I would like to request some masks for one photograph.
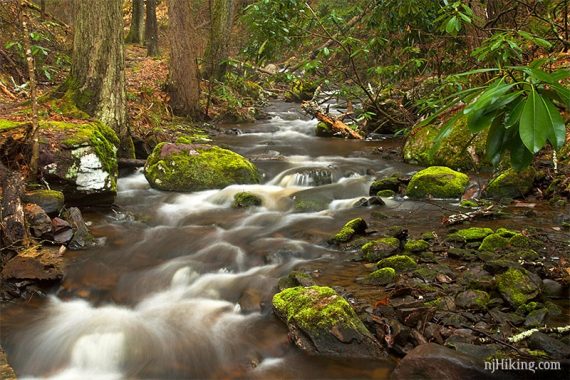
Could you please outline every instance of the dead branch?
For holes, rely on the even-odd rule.
[[[353,130],[339,119],[329,115],[320,107],[316,101],[312,100],[302,102],[301,106],[303,110],[320,121],[328,125],[332,130],[334,134],[339,134],[345,138],[354,139],[363,139],[363,137],[357,132]]]
[[[488,217],[493,215],[496,213],[491,209],[495,206],[492,205],[485,208],[466,213],[461,213],[448,216],[442,218],[442,224],[447,225],[452,225],[460,223],[465,221],[469,221],[476,218],[483,217]]]

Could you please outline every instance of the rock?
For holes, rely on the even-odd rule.
[[[500,374],[496,372],[492,374],[485,367],[483,361],[477,359],[460,352],[451,349],[434,343],[429,343],[418,346],[408,353],[399,363],[389,379],[394,380],[407,380],[411,379],[426,380],[486,379],[498,379],[502,378]]]
[[[485,190],[484,195],[490,198],[498,199],[505,198],[519,198],[525,196],[531,191],[534,181],[536,173],[534,168],[531,167],[520,172],[510,169],[499,173],[490,180]]]
[[[0,345],[0,378],[4,379],[5,380],[16,380],[17,378],[15,373],[13,369],[8,363],[5,352],[4,351],[2,347]]]
[[[144,170],[145,177],[153,188],[168,191],[179,191],[183,192],[198,191],[208,189],[222,188],[234,184],[259,183],[259,175],[255,166],[245,158],[234,152],[216,146],[195,144],[159,143],[147,160]]]
[[[273,309],[277,316],[287,324],[293,341],[297,347],[310,354],[356,358],[377,358],[386,356],[380,345],[360,320],[348,302],[329,287],[312,286],[310,287],[298,287],[286,289],[273,297]]]
[[[408,185],[406,195],[412,198],[425,198],[429,197],[440,198],[460,198],[469,182],[469,177],[464,174],[445,167],[438,166],[434,166],[420,171],[414,175]]]
[[[562,295],[564,288],[561,284],[556,281],[549,279],[544,279],[542,280],[543,284],[543,291],[546,296],[551,297],[559,297]]]
[[[385,268],[379,269],[371,273],[368,277],[369,280],[375,284],[380,285],[386,285],[391,283],[395,281],[396,275],[396,271],[392,268],[387,267]]]
[[[468,290],[458,294],[455,299],[456,305],[465,309],[472,309],[485,310],[488,303],[490,299],[490,296],[487,292],[479,290]]]
[[[453,348],[459,352],[465,354],[469,356],[483,361],[488,358],[496,354],[498,350],[496,346],[492,345],[477,345],[468,343],[456,342],[452,344]]]
[[[315,91],[318,86],[317,84],[309,81],[304,81],[300,79],[295,79],[291,85],[288,91],[285,92],[284,97],[287,102],[300,102],[312,99]]]
[[[354,203],[353,207],[357,208],[360,207],[378,206],[385,205],[385,203],[381,198],[377,196],[373,196],[373,197],[366,198],[362,198]]]
[[[549,336],[549,335],[539,332],[534,332],[530,337],[528,343],[530,348],[537,350],[541,350],[547,353],[553,358],[557,359],[561,359],[570,357],[570,345],[565,344],[558,340]]]
[[[475,136],[470,133],[466,125],[466,117],[461,115],[453,124],[448,134],[442,139],[440,144],[436,148],[434,140],[441,130],[441,124],[437,121],[432,124],[425,126],[421,125],[413,127],[406,140],[403,150],[403,155],[404,161],[414,164],[425,166],[446,166],[452,168],[466,170],[472,170],[477,167],[491,167],[491,164],[485,160],[485,149],[487,134],[487,129]],[[475,156],[479,159],[477,163],[473,159],[467,152],[468,150],[473,151]]]
[[[407,251],[416,253],[417,252],[421,252],[426,250],[430,247],[429,243],[423,240],[419,240],[409,239],[411,240],[407,240],[404,246],[404,250]]]
[[[326,123],[321,121],[320,123],[319,121],[315,129],[315,135],[318,137],[333,137],[334,133],[330,125]]]
[[[497,287],[504,299],[516,308],[526,303],[536,297],[540,292],[540,286],[530,275],[526,270],[512,268],[502,274],[496,276],[497,280]]]
[[[75,207],[72,207],[64,211],[64,217],[71,226],[73,230],[73,236],[71,240],[68,244],[68,248],[74,250],[78,250],[88,248],[94,246],[96,243],[94,237],[91,235],[79,209]]]
[[[23,251],[6,263],[1,273],[2,281],[20,281],[24,280],[47,281],[58,281],[62,279],[64,266],[63,255],[63,251],[58,247],[39,246]]]
[[[329,243],[334,244],[344,243],[350,241],[355,235],[360,234],[364,234],[367,227],[366,222],[361,218],[356,218],[349,221],[341,228],[339,232],[334,235],[330,240],[329,238]]]
[[[414,269],[417,265],[414,259],[409,256],[405,255],[396,255],[383,259],[377,263],[377,268],[382,268],[389,267],[394,269],[398,272],[403,272],[408,271]]]
[[[51,121],[40,123],[40,172],[52,188],[63,193],[66,201],[71,204],[87,204],[91,206],[112,204],[116,195],[118,170],[116,154],[119,141],[114,131],[102,123],[98,122],[85,122],[81,123]],[[55,207],[59,207],[61,201],[52,201]]]
[[[529,313],[526,318],[524,324],[525,327],[536,327],[543,326],[547,315],[548,315],[548,309],[544,308],[534,310]]]
[[[73,232],[71,224],[64,220],[58,217],[52,218],[52,228],[54,235],[54,242],[61,244],[65,244],[71,240],[73,236]]]
[[[385,258],[394,254],[399,251],[400,247],[400,242],[397,238],[393,237],[385,237],[387,238],[382,238],[369,242],[365,244],[361,247],[361,252],[364,259],[368,261],[376,261]]]
[[[232,208],[242,208],[253,207],[262,205],[262,199],[256,195],[252,193],[248,192],[241,192],[234,195],[234,200],[232,204]]]
[[[480,241],[489,235],[493,234],[493,230],[489,228],[471,227],[473,228],[462,229],[450,234],[448,234],[446,240],[453,242],[467,242]]]
[[[306,273],[294,271],[287,276],[280,278],[278,285],[278,289],[281,291],[285,289],[300,286],[308,287],[316,284],[310,275]]]
[[[481,244],[478,249],[481,251],[494,251],[499,249],[506,248],[509,244],[509,239],[506,238],[497,233],[488,236],[484,238]]]
[[[385,190],[389,190],[396,194],[399,190],[400,182],[397,175],[394,175],[389,177],[385,177],[381,179],[375,180],[371,185],[369,191],[369,195],[377,195],[381,191]]]
[[[64,195],[62,192],[54,190],[37,190],[33,191],[27,192],[22,196],[22,201],[28,203],[32,203],[36,204],[42,208],[47,214],[52,214],[57,213],[63,208],[64,204]]]
[[[52,231],[52,225],[51,220],[45,211],[39,206],[35,204],[31,203],[24,204],[24,213],[26,221],[31,232],[33,236],[38,238],[44,236]]]
[[[387,198],[393,197],[397,194],[393,191],[391,190],[379,190],[377,194],[378,197],[382,197]]]

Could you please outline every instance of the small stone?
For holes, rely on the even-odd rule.
[[[232,204],[232,208],[243,208],[261,206],[262,204],[262,199],[258,196],[252,193],[248,192],[241,192],[234,195],[234,200]]]
[[[329,243],[336,244],[340,243],[344,243],[350,241],[355,235],[364,233],[367,227],[366,222],[361,218],[356,218],[349,221],[341,228],[339,232],[329,239]]]
[[[487,292],[478,290],[468,290],[458,294],[455,300],[457,305],[465,309],[472,309],[485,310],[490,298],[489,294]]]
[[[33,236],[38,238],[51,232],[52,230],[52,224],[51,220],[45,211],[39,206],[35,204],[29,203],[24,205],[24,210],[25,218],[31,231]]]
[[[497,286],[499,291],[505,300],[509,302],[514,307],[520,306],[535,298],[540,293],[540,289],[527,271],[523,269],[518,269],[512,268],[502,274],[497,276]]]
[[[364,244],[361,248],[362,255],[365,260],[370,261],[376,261],[394,254],[399,251],[400,247],[400,242],[397,238],[391,237],[387,237],[385,238],[381,238]]]
[[[394,269],[398,272],[402,272],[407,271],[414,269],[417,265],[414,259],[409,256],[405,255],[396,255],[383,259],[377,263],[377,268],[382,268],[389,267]]]

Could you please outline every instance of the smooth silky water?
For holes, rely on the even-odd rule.
[[[351,262],[349,253],[337,251],[323,242],[349,218],[370,213],[370,209],[353,209],[352,204],[367,193],[374,176],[411,172],[412,167],[381,160],[376,147],[386,143],[316,138],[313,134],[316,121],[304,120],[291,104],[276,103],[269,109],[272,119],[241,127],[244,133],[239,135],[222,135],[215,141],[253,159],[265,176],[261,185],[234,185],[223,189],[181,194],[151,190],[141,172],[120,179],[116,203],[121,209],[103,214],[87,213],[94,234],[106,240],[102,246],[82,252],[67,252],[68,265],[62,287],[47,299],[40,297],[6,306],[1,313],[2,343],[17,374],[22,378],[87,379],[144,378],[296,378],[387,378],[394,364],[391,360],[354,360],[307,357],[288,342],[286,327],[271,312],[271,300],[279,278],[299,266],[310,267],[318,284],[344,287],[349,292],[359,291],[372,301],[381,297],[381,289],[371,286],[355,286],[355,278],[364,274],[362,264]],[[441,216],[436,206],[389,200],[383,210],[398,222],[418,218],[418,225],[434,225]],[[240,191],[249,191],[263,198],[264,206],[245,210],[231,208],[233,196]],[[319,212],[293,212],[293,198],[301,192],[323,201],[325,205]]]

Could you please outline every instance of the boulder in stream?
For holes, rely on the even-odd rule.
[[[202,144],[159,143],[147,160],[144,170],[145,177],[153,188],[161,190],[187,192],[221,188],[234,184],[245,184],[258,183],[260,178],[256,167],[248,160],[235,152],[215,146]]]
[[[501,172],[495,175],[489,182],[484,193],[488,197],[496,199],[507,198],[519,198],[528,194],[532,189],[536,174],[535,168],[530,167],[522,171],[516,171],[512,168]]]
[[[406,194],[411,198],[426,198],[430,197],[437,198],[460,198],[469,183],[469,177],[465,174],[453,170],[447,167],[439,166],[433,166],[420,171],[414,175],[408,185]]]
[[[375,358],[384,357],[385,353],[381,346],[364,325],[348,302],[331,288],[318,286],[302,287],[300,286],[284,290],[273,297],[273,309],[277,316],[287,324],[293,341],[297,347],[311,355],[337,356],[351,358]]]

